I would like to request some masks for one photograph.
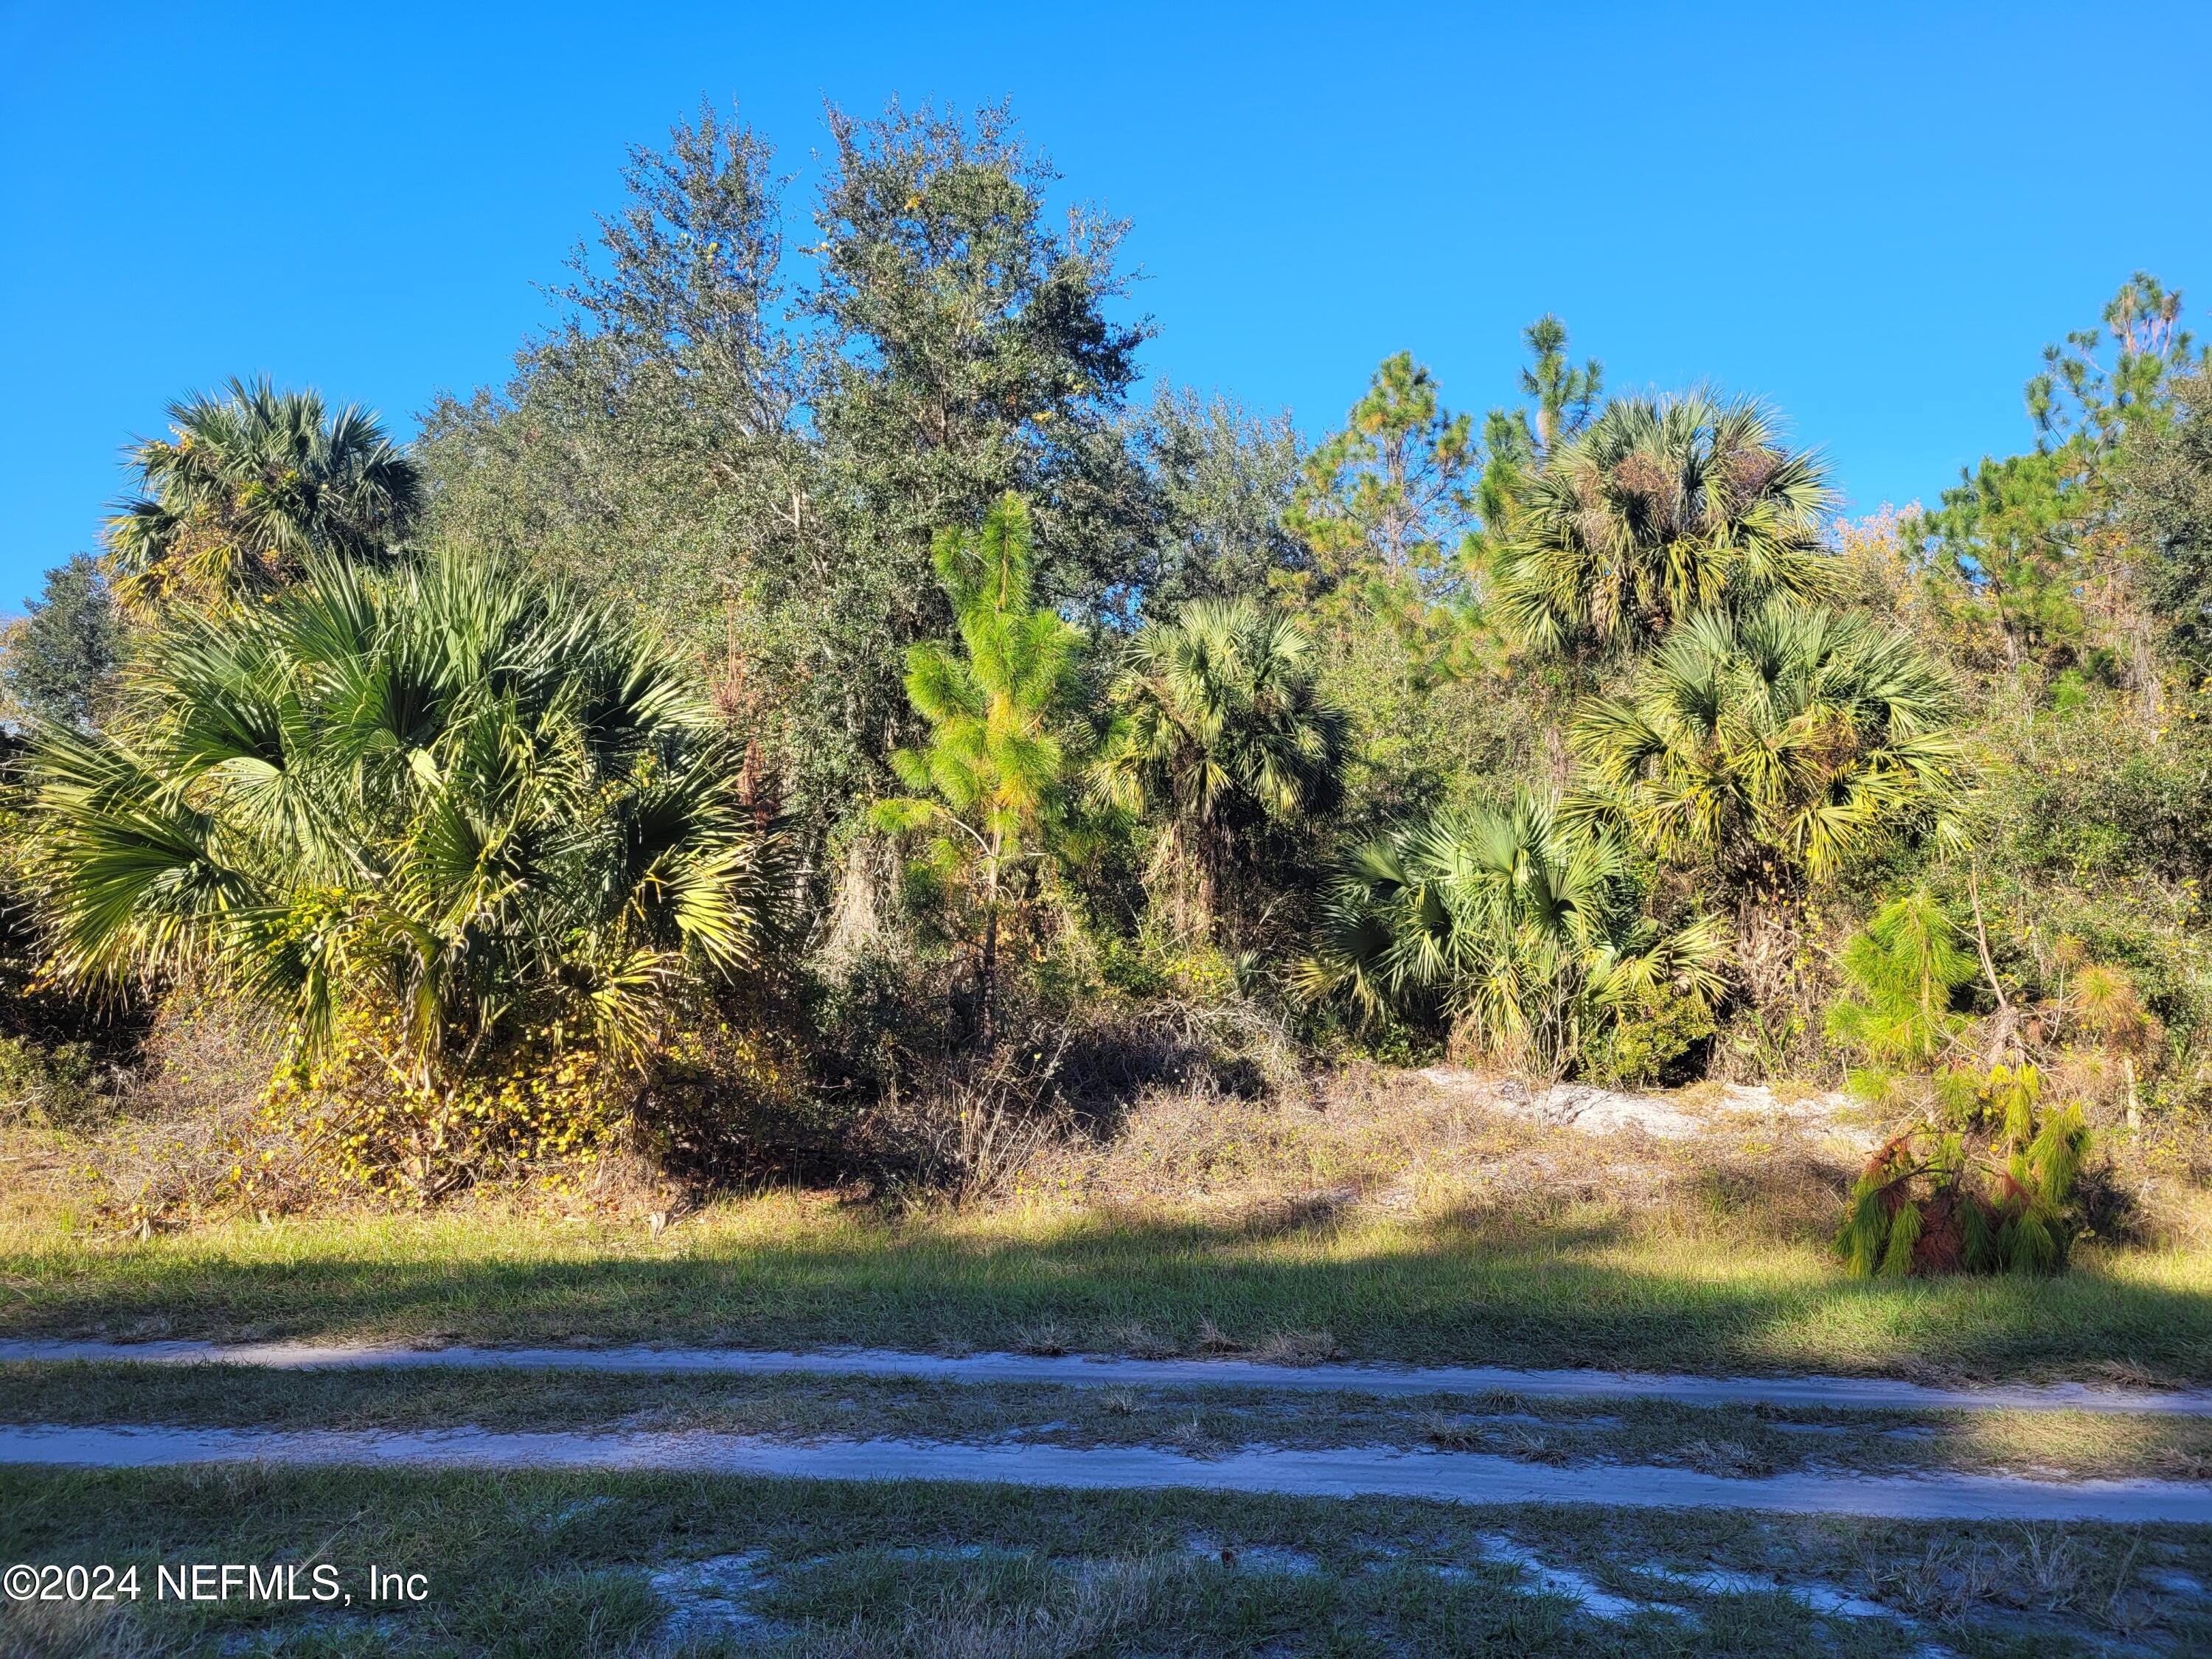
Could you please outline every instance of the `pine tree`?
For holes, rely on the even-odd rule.
[[[2079,1224],[2075,1192],[2089,1146],[2090,1133],[2078,1103],[2042,1111],[2040,1075],[2032,1065],[2012,1069],[1999,1066],[1981,1080],[1962,1079],[1974,1110],[1966,1128],[1945,1130],[1922,1125],[1896,1136],[1875,1152],[1851,1194],[1835,1249],[1852,1276],[1897,1278],[1953,1272],[2052,1273],[2063,1269]]]
[[[1603,365],[1594,357],[1576,367],[1567,356],[1568,332],[1561,319],[1549,313],[1522,331],[1531,362],[1520,371],[1519,381],[1529,407],[1492,410],[1486,420],[1482,440],[1487,457],[1478,494],[1486,543],[1493,544],[1504,532],[1528,480],[1558,444],[1579,434],[1593,418],[1603,393]]]
[[[1313,550],[1324,573],[1340,579],[1378,569],[1388,577],[1413,576],[1431,589],[1450,583],[1473,520],[1472,482],[1479,455],[1471,416],[1452,414],[1442,404],[1434,378],[1407,352],[1384,360],[1366,394],[1350,410],[1346,425],[1310,455],[1285,521],[1291,532]]]
[[[893,832],[927,835],[931,869],[968,893],[980,938],[976,975],[978,1030],[983,1048],[994,1044],[1000,924],[1012,877],[1044,854],[1067,813],[1068,726],[1082,636],[1053,611],[1032,609],[1032,549],[1029,511],[1020,497],[1009,494],[994,505],[977,532],[939,532],[933,549],[935,568],[953,608],[963,649],[957,653],[934,641],[918,644],[908,652],[906,685],[910,702],[933,730],[925,746],[896,750],[891,767],[913,794],[878,802],[873,816],[878,827]]]
[[[8,701],[27,715],[83,729],[96,726],[115,672],[122,641],[122,629],[112,592],[98,561],[80,553],[47,573],[40,599],[27,601],[26,618],[11,627],[0,662],[0,684],[4,684]]]
[[[1845,947],[1840,963],[1848,988],[1827,1013],[1829,1034],[1859,1048],[1875,1061],[1924,1062],[1933,1058],[1945,1039],[1964,1027],[1965,1019],[1950,1006],[1958,991],[1976,978],[1978,969],[1957,927],[1924,887],[1882,906]]]

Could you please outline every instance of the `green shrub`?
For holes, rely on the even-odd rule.
[[[1443,814],[1358,849],[1346,862],[1326,897],[1317,950],[1301,969],[1302,988],[1313,1000],[1337,1000],[1371,1017],[1387,1014],[1443,1025],[1457,1051],[1533,1074],[1559,1077],[1582,1063],[1589,1042],[1613,1024],[1620,1008],[1660,997],[1708,1005],[1718,995],[1724,934],[1710,917],[1694,917],[1668,933],[1645,915],[1641,873],[1626,846],[1608,830],[1571,823],[1555,797],[1523,793],[1509,806]]]
[[[276,1016],[323,1085],[312,1092],[344,1133],[328,1140],[349,1176],[381,1159],[415,1191],[436,1191],[478,1164],[480,1150],[566,1152],[595,1138],[609,1085],[544,1115],[532,1091],[545,1067],[639,1077],[665,1044],[690,984],[732,979],[756,968],[782,890],[777,825],[741,795],[741,750],[693,686],[689,665],[608,609],[452,557],[383,574],[325,562],[266,604],[174,618],[145,654],[126,710],[99,733],[45,728],[30,760],[55,959],[64,983],[152,985],[185,973]]]
[[[1854,1277],[1899,1277],[1963,1272],[2051,1273],[2062,1270],[2081,1222],[2075,1192],[2090,1139],[2081,1107],[2073,1103],[2048,1113],[2039,1111],[2041,1079],[2033,1066],[1997,1067],[1971,1092],[1952,1088],[1946,1109],[1961,1127],[1917,1127],[1893,1138],[1874,1153],[1855,1188],[1835,1247]]]
[[[101,1101],[96,1066],[90,1044],[69,1041],[46,1046],[26,1036],[0,1036],[0,1122],[23,1121],[46,1127],[68,1127],[85,1121],[97,1111]]]
[[[1662,994],[1658,998],[1633,1000],[1617,1010],[1613,1022],[1585,1043],[1582,1072],[1593,1082],[1619,1086],[1688,1082],[1698,1069],[1695,1062],[1715,1034],[1716,1027],[1710,1006],[1699,999]]]

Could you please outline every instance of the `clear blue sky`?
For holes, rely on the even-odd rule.
[[[233,373],[262,372],[380,408],[403,434],[434,391],[501,379],[568,246],[612,204],[624,143],[657,138],[704,94],[738,101],[796,167],[811,162],[823,98],[868,112],[892,94],[973,103],[1007,97],[1073,191],[1133,219],[1154,374],[1292,409],[1309,434],[1337,419],[1381,356],[1409,347],[1436,368],[1450,402],[1480,409],[1508,392],[1522,323],[1554,308],[1620,386],[1709,380],[1771,398],[1831,461],[1856,507],[1934,495],[1965,461],[2024,442],[2019,390],[2041,343],[2086,321],[2136,266],[2212,302],[2210,5],[1975,6],[1249,6],[600,5],[137,6],[122,0],[0,2],[0,280],[9,394],[0,405],[0,609],[95,535],[127,436],[159,431],[164,402]]]

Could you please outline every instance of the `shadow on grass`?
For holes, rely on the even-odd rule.
[[[1942,1367],[1968,1376],[2087,1374],[2100,1362],[2124,1361],[2166,1381],[2212,1381],[2212,1273],[2192,1257],[2148,1268],[2088,1251],[2067,1277],[1870,1284],[1847,1280],[1816,1246],[1720,1235],[1645,1236],[1621,1224],[1490,1226],[1466,1218],[1283,1230],[1195,1221],[1089,1216],[1024,1229],[927,1218],[900,1222],[793,1212],[787,1230],[692,1232],[679,1253],[641,1250],[631,1236],[459,1218],[212,1227],[145,1244],[18,1247],[0,1259],[0,1332],[11,1335],[724,1345],[780,1349],[849,1344],[933,1351],[1018,1348],[1045,1329],[1073,1350],[1194,1352],[1323,1332],[1352,1358],[1509,1364],[1907,1373]]]

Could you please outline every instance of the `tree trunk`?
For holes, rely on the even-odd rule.
[[[995,1042],[994,997],[1000,918],[998,872],[994,865],[987,881],[985,930],[978,971],[979,1033],[981,1046],[988,1053]]]

